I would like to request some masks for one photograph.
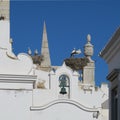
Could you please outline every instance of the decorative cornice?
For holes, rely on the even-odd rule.
[[[37,80],[37,76],[29,75],[18,75],[4,74],[0,74],[0,90],[31,90],[31,91],[35,88],[35,84]]]
[[[37,77],[38,76],[32,75],[16,75],[4,74],[0,74],[0,82],[7,83],[32,83],[36,81]]]
[[[110,40],[109,40],[109,42],[106,44],[106,46],[103,48],[103,50],[100,52],[100,54],[99,54],[101,57],[108,61],[113,57],[113,54],[111,54],[112,52],[115,52],[116,53],[120,47],[120,39],[119,38],[120,38],[120,27],[116,31]],[[110,54],[109,54],[110,53]],[[109,54],[109,55],[108,54]]]
[[[1,50],[9,50],[6,48],[0,47]]]
[[[18,60],[17,56],[12,52],[6,52],[6,54],[9,58],[17,60],[16,59]]]
[[[101,108],[89,108],[73,100],[63,99],[58,99],[60,100],[55,100],[43,106],[31,106],[30,109],[32,111],[38,111],[46,109],[56,104],[64,103],[73,105],[85,111],[90,112],[99,112],[99,109]]]
[[[114,69],[107,77],[108,80],[112,82],[114,80],[116,79],[114,78],[117,78],[120,72],[120,69]]]

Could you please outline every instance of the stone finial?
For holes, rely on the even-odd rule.
[[[93,56],[93,45],[91,43],[91,35],[89,33],[87,36],[87,42],[84,47],[84,55],[88,58],[90,62],[92,61],[91,57]]]
[[[31,55],[32,55],[32,52],[30,48],[28,48],[28,54]]]
[[[87,38],[88,43],[92,42],[91,41],[91,35],[89,34],[88,33]]]

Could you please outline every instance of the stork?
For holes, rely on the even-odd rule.
[[[74,48],[71,53],[71,57],[72,57],[76,54],[81,54],[81,50],[79,49],[77,50]]]

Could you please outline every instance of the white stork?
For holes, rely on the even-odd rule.
[[[28,54],[31,55],[32,53],[31,49],[29,47],[28,49]]]
[[[81,50],[80,49],[76,50],[75,47],[71,53],[71,57],[72,57],[76,54],[81,54]]]

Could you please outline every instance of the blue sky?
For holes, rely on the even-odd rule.
[[[106,75],[108,74],[108,70],[107,65],[103,59],[98,56],[99,53],[119,26],[120,24],[120,15],[119,13],[120,9],[119,4],[120,6],[120,2],[116,0],[117,1],[107,1],[109,0],[103,1],[98,0],[86,1],[67,1],[69,0],[63,1],[30,1],[26,0],[28,1],[12,1],[11,4],[11,19],[11,38],[13,38],[13,49],[16,54],[23,52],[27,52],[28,47],[32,48],[33,54],[35,49],[39,49],[38,50],[40,54],[44,19],[46,23],[48,38],[52,65],[60,65],[62,64],[64,59],[69,57],[71,52],[73,48],[79,49],[79,47],[82,51],[82,54],[78,57],[83,57],[83,48],[86,43],[86,37],[88,33],[91,34],[92,41],[91,41],[94,46],[94,56],[92,57],[95,62],[96,66],[95,73],[95,79],[98,86],[101,82],[106,82]]]

